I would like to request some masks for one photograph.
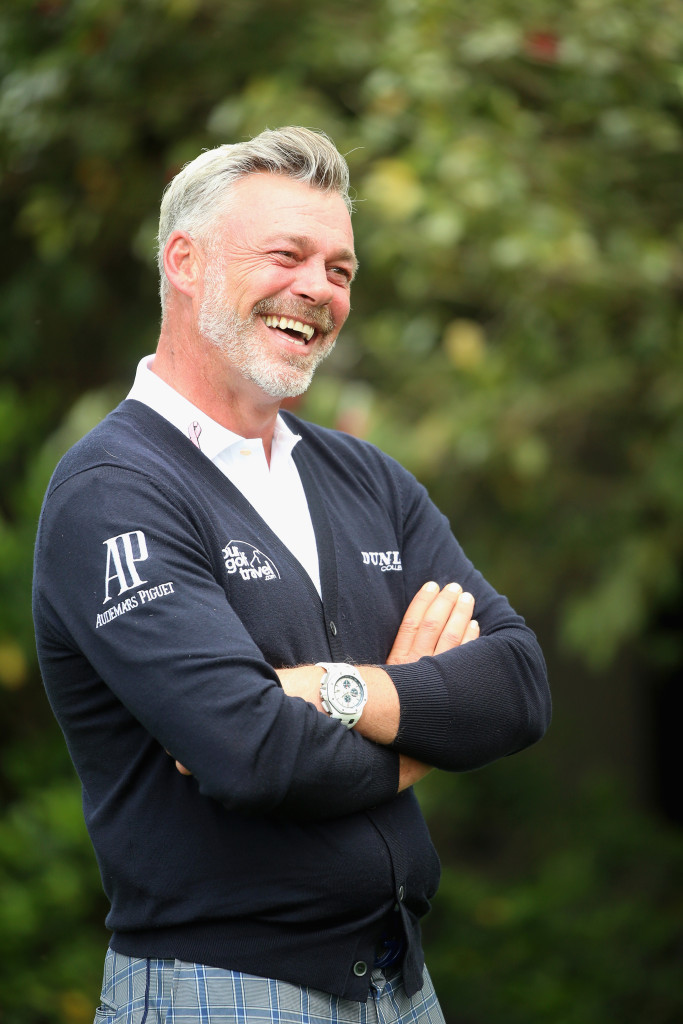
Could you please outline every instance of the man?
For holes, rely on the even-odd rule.
[[[156,355],[142,361],[129,397],[63,458],[47,491],[36,547],[34,610],[38,650],[45,684],[83,785],[84,812],[112,909],[106,921],[112,931],[98,1020],[289,1020],[442,1019],[422,957],[419,923],[438,885],[439,864],[411,786],[433,766],[454,771],[472,769],[534,743],[548,725],[549,699],[542,655],[526,624],[472,567],[422,487],[403,468],[368,444],[279,413],[281,400],[306,390],[316,366],[330,351],[349,312],[351,282],[356,270],[346,163],[324,134],[289,127],[203,153],[172,181],[162,202],[159,241],[163,319]]]

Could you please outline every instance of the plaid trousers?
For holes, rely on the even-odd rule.
[[[95,1014],[94,1024],[444,1024],[444,1018],[427,971],[422,990],[410,999],[404,992],[400,967],[372,970],[370,994],[367,1003],[361,1003],[292,984],[238,972],[175,960],[132,958],[109,949],[106,956],[101,1003]]]

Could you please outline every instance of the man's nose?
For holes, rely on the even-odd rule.
[[[291,288],[294,294],[316,305],[326,305],[332,302],[333,294],[333,289],[327,275],[327,269],[323,261],[305,260],[298,266],[294,281]]]

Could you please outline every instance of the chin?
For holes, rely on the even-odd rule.
[[[334,347],[334,341],[323,351],[319,352],[313,363],[308,362],[301,366],[279,362],[254,364],[246,366],[242,370],[249,379],[271,397],[280,400],[299,397],[307,391],[313,379],[316,370],[320,364],[331,352]]]
[[[305,379],[300,376],[295,380],[290,379],[254,379],[252,376],[252,382],[256,384],[267,394],[272,398],[280,400],[299,397],[307,391],[312,381],[313,374],[309,374]]]

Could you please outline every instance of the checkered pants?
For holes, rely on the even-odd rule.
[[[427,970],[423,988],[411,999],[405,994],[400,968],[373,969],[368,1003],[360,1003],[291,984],[237,972],[174,960],[132,958],[107,950],[101,1003],[94,1018],[94,1024],[444,1024],[444,1019]]]

